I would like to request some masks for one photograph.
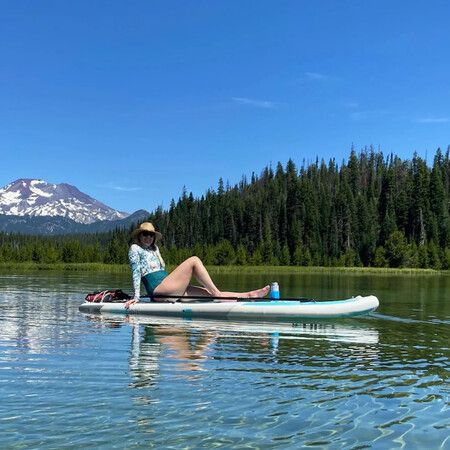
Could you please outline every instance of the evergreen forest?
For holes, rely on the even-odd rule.
[[[148,219],[165,235],[160,247],[166,262],[176,264],[190,256],[197,255],[208,265],[265,265],[396,267],[450,269],[450,151],[437,150],[430,164],[416,154],[406,161],[392,154],[386,156],[370,147],[359,152],[352,149],[347,160],[339,164],[335,160],[304,163],[299,167],[290,159],[284,167],[280,162],[274,167],[268,166],[259,174],[252,174],[250,179],[244,176],[238,184],[231,186],[220,179],[217,187],[196,198],[185,189],[177,201],[172,200],[169,209],[157,208]],[[39,263],[69,263],[100,262],[110,264],[126,264],[130,230],[120,229],[107,233],[47,237],[0,233],[0,262],[33,261]]]

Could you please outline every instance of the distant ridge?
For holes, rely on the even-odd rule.
[[[0,232],[28,234],[29,235],[57,235],[107,232],[116,229],[125,229],[134,224],[145,220],[149,217],[150,213],[144,210],[139,210],[125,218],[116,220],[106,220],[98,221],[88,224],[82,224],[68,218],[56,216],[52,217],[48,216],[17,216],[0,214]]]

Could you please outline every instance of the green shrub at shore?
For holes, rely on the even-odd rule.
[[[336,273],[340,272],[353,273],[388,274],[423,274],[450,273],[447,271],[440,271],[432,269],[390,268],[385,268],[343,267],[318,267],[310,266],[306,267],[298,266],[249,266],[228,265],[224,266],[207,266],[208,270],[211,274],[233,274],[237,273],[254,274],[286,274],[309,273]],[[129,273],[130,270],[127,264],[80,263],[57,263],[51,264],[45,263],[23,262],[17,262],[15,263],[0,263],[0,271],[84,271],[118,273]],[[172,270],[175,266],[168,266],[168,271]]]
[[[94,271],[98,272],[125,273],[130,270],[128,265],[124,264],[85,263],[47,263],[25,262],[12,262],[8,263],[4,262],[0,262],[0,270],[31,271],[41,270],[44,271]]]

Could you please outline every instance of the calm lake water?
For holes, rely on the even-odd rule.
[[[449,357],[450,329],[450,275],[305,274],[276,276],[284,296],[310,296],[318,299],[343,298],[358,294],[376,294],[380,300],[380,309],[368,317],[296,324],[256,323],[182,320],[141,317],[83,315],[77,310],[86,293],[101,288],[130,287],[128,275],[35,272],[31,273],[0,273],[0,302],[2,313],[0,340],[0,447],[13,449],[110,448],[245,448],[396,449],[450,449]],[[272,281],[273,276],[223,275],[216,278],[220,287],[236,290],[254,288]]]

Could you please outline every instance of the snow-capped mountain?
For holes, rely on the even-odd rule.
[[[129,214],[115,210],[81,192],[75,187],[68,184],[51,184],[43,180],[33,179],[19,179],[0,189],[0,214],[19,216],[57,216],[71,219],[78,223],[87,224],[103,220],[116,220],[126,218]]]

